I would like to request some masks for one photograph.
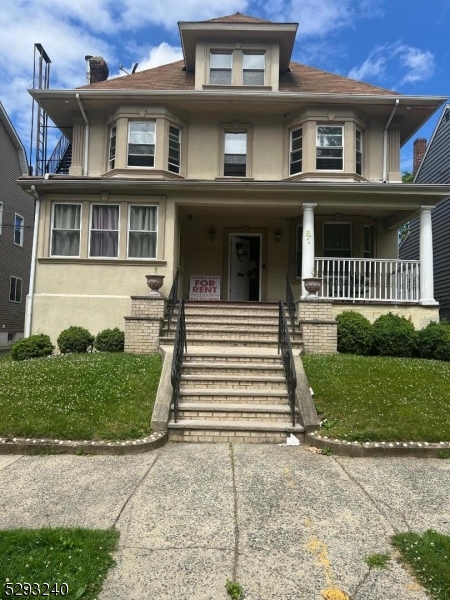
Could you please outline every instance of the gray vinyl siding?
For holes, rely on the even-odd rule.
[[[22,175],[22,171],[17,148],[1,120],[0,121],[0,201],[3,205],[3,212],[2,227],[0,237],[0,332],[17,333],[24,332],[25,302],[28,292],[33,234],[34,206],[34,199],[19,188],[15,181]],[[20,303],[9,302],[11,276],[22,279],[22,299]],[[15,213],[20,214],[24,219],[24,226],[23,247],[14,244],[14,223]]]

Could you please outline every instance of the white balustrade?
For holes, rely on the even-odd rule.
[[[400,303],[405,302],[418,303],[420,290],[420,261],[411,261],[380,259],[344,258],[335,258],[315,257],[315,270],[317,276],[322,278],[322,287],[319,293],[322,298],[337,300],[353,300]]]

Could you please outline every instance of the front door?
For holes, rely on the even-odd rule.
[[[260,256],[261,238],[259,234],[245,235],[230,234],[229,286],[229,300],[243,302],[260,300]]]

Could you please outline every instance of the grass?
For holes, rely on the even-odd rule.
[[[403,562],[411,568],[417,578],[434,600],[450,600],[450,537],[436,532],[431,529],[421,535],[414,533],[399,533],[392,538],[393,544],[400,552]]]
[[[310,384],[314,392],[314,399],[321,418],[326,420],[323,425],[330,436],[353,441],[426,441],[431,442],[450,441],[450,363],[431,360],[357,356],[344,354],[330,356],[310,355],[303,357],[304,366]]]
[[[90,354],[57,356],[20,362],[5,360],[0,362],[0,436],[85,440],[95,439],[116,440],[138,438],[149,434],[151,417],[161,370],[161,361],[159,355],[133,355],[121,353],[94,353]]]
[[[117,531],[112,529],[104,531],[99,530],[54,528],[36,530],[21,529],[0,531],[0,597],[6,596],[8,591],[5,585],[19,583],[39,584],[41,596],[46,590],[49,597],[56,597],[54,585],[57,584],[58,592],[64,582],[68,585],[68,594],[64,597],[71,599],[93,600],[97,598],[108,569],[115,563],[111,555],[117,545],[119,535]],[[26,594],[24,588],[21,595],[39,595],[35,593]],[[49,585],[47,591],[45,583]]]
[[[376,553],[375,554],[369,555],[365,558],[365,561],[368,566],[373,569],[388,569],[388,564],[390,560],[390,554]]]

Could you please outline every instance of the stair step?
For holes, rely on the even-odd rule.
[[[239,323],[240,322],[261,324],[265,324],[265,323],[278,325],[278,315],[266,314],[246,314],[214,313],[207,313],[197,312],[195,313],[187,313],[185,316],[187,324],[192,323],[215,322],[220,322],[222,321],[227,322],[231,321]]]
[[[282,365],[281,356],[275,351],[271,349],[270,350],[257,348],[253,349],[250,355],[246,349],[238,353],[230,352],[225,352],[226,348],[221,348],[222,353],[215,347],[207,349],[211,352],[193,352],[189,351],[184,354],[184,365],[188,366],[193,363],[201,364],[205,363],[214,364],[218,363],[223,364],[241,365],[242,364],[255,366],[259,365],[266,366],[276,365],[277,366]]]
[[[278,343],[277,339],[268,340],[255,337],[249,338],[245,336],[241,338],[233,337],[219,338],[215,337],[212,343],[211,337],[194,337],[190,336],[188,339],[188,346],[209,346],[213,343],[218,346],[222,345],[227,346],[234,346],[268,348],[278,348]],[[173,336],[168,337],[159,337],[160,344],[173,345],[175,340]],[[291,345],[294,350],[294,348],[303,349],[303,344],[301,341],[291,340]]]
[[[237,375],[244,373],[247,375],[267,375],[278,374],[283,375],[284,371],[281,361],[275,364],[271,364],[242,362],[225,362],[189,361],[183,363],[182,372],[187,375],[200,375],[206,372],[213,374],[222,374]]]
[[[218,405],[214,403],[183,402],[179,402],[179,411],[215,412],[231,412],[254,413],[263,413],[270,412],[282,414],[290,414],[290,409],[288,405],[284,406],[276,404],[259,405],[251,404],[239,404],[227,403]],[[298,408],[296,408],[296,412],[298,413]]]
[[[201,389],[189,388],[180,388],[180,402],[216,404],[232,404],[277,405],[288,406],[288,396],[287,391],[266,389],[268,390],[225,388],[217,389],[205,388]]]
[[[284,376],[240,375],[206,375],[181,375],[181,384],[184,388],[188,386],[197,389],[219,389],[223,387],[231,389],[248,389],[256,386],[261,389],[286,390],[286,380]]]
[[[197,442],[272,443],[280,443],[284,442],[288,434],[293,433],[303,440],[304,436],[304,429],[300,424],[293,427],[289,420],[285,423],[276,423],[268,421],[260,421],[253,423],[238,421],[202,420],[188,420],[190,421],[168,422],[169,440],[174,441]]]

